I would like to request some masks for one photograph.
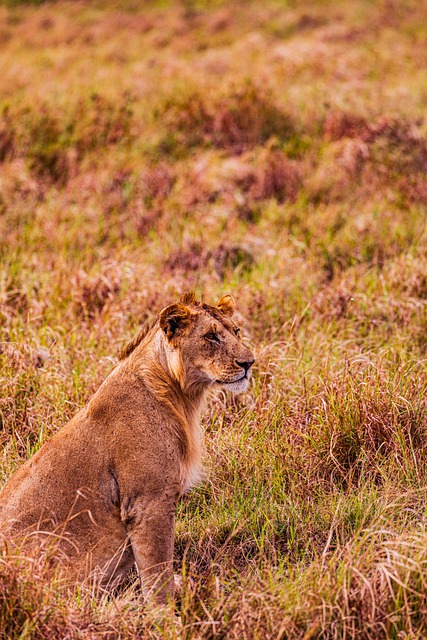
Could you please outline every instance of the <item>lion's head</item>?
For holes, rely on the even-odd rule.
[[[164,335],[168,365],[171,372],[178,380],[186,380],[186,385],[203,386],[219,385],[235,393],[243,392],[248,388],[254,357],[251,351],[244,345],[239,336],[239,329],[231,318],[235,309],[235,303],[230,295],[224,295],[214,307],[196,300],[193,293],[183,295],[178,303],[170,305],[161,311],[159,318],[159,325]]]

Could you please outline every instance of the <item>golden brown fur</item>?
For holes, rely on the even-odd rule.
[[[197,482],[200,472],[202,439],[200,415],[208,388],[220,385],[237,392],[247,389],[253,357],[238,337],[237,328],[231,319],[235,304],[230,296],[224,296],[215,307],[196,301],[193,294],[186,294],[179,302],[164,309],[153,326],[142,330],[121,353],[121,361],[103,383],[87,405],[12,476],[0,495],[0,521],[3,533],[12,537],[30,534],[30,539],[56,539],[71,569],[78,576],[90,575],[104,585],[115,584],[122,579],[136,561],[146,595],[155,593],[157,601],[164,602],[173,593],[172,574],[174,521],[177,502],[182,492]]]

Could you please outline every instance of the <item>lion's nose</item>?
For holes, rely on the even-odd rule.
[[[245,372],[247,372],[253,364],[254,363],[254,359],[251,360],[243,362],[240,362],[236,360],[237,365],[245,369]]]

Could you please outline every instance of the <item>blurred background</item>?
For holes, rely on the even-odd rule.
[[[252,391],[236,400],[222,394],[213,398],[205,418],[208,482],[183,500],[177,530],[177,563],[184,558],[195,580],[182,607],[191,633],[210,638],[219,630],[228,637],[389,637],[393,632],[424,633],[427,597],[424,551],[427,423],[426,413],[427,257],[426,216],[427,184],[427,4],[413,0],[302,0],[69,2],[3,2],[0,6],[0,401],[1,483],[87,400],[115,363],[115,354],[142,325],[189,288],[212,304],[225,292],[235,296],[242,333],[257,355]],[[407,560],[388,566],[390,586],[381,568],[388,557],[384,545],[412,534]],[[22,632],[16,612],[8,618],[9,633]],[[137,625],[131,613],[121,615],[133,634]],[[41,590],[33,610],[41,612],[46,593]],[[10,603],[11,576],[2,583]],[[208,616],[199,602],[210,602]],[[412,603],[401,594],[418,594]],[[372,606],[365,607],[368,585]]]

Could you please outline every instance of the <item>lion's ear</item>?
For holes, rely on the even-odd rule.
[[[193,315],[190,309],[185,305],[177,303],[169,306],[162,310],[159,316],[159,324],[169,341],[182,329],[187,326],[192,315]]]
[[[236,308],[234,299],[230,294],[226,294],[218,301],[216,306],[226,315],[230,317],[232,316]]]

